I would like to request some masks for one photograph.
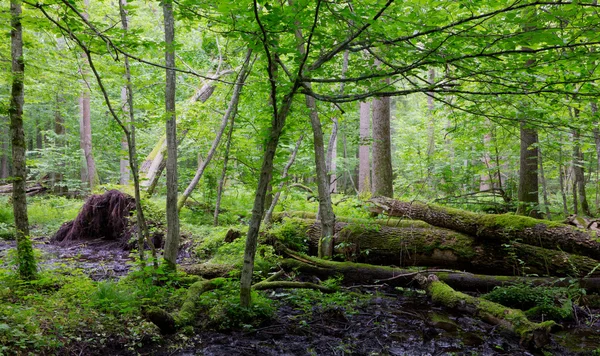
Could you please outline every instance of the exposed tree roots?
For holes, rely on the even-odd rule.
[[[54,242],[65,245],[78,240],[91,240],[100,239],[116,241],[125,246],[129,240],[131,233],[131,229],[129,229],[129,217],[131,212],[135,207],[135,202],[132,197],[117,190],[111,190],[101,195],[93,195],[88,198],[75,220],[64,224],[61,227],[51,240]]]

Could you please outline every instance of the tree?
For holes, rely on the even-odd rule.
[[[26,144],[23,128],[24,82],[23,32],[21,20],[22,14],[21,0],[11,0],[10,4],[11,26],[11,45],[12,77],[11,98],[9,108],[11,139],[12,143],[13,183],[12,196],[18,259],[18,269],[20,277],[25,280],[29,280],[35,278],[37,270],[31,242],[29,238],[29,228],[26,195],[26,181],[27,169],[25,159]]]
[[[373,131],[373,141],[372,146],[373,152],[372,156],[373,166],[373,195],[378,196],[393,197],[393,174],[391,152],[390,106],[390,97],[374,98],[372,103]],[[388,79],[387,84],[390,84]]]
[[[167,193],[166,204],[167,226],[167,233],[164,250],[164,258],[168,266],[175,268],[179,246],[179,215],[177,205],[178,186],[177,163],[177,144],[175,102],[176,79],[175,66],[174,29],[175,24],[173,12],[173,1],[167,0],[163,2],[165,42],[166,84],[165,92],[166,124],[167,158],[166,168],[167,172]]]
[[[361,194],[371,191],[371,176],[370,153],[370,113],[370,103],[360,101],[360,113],[359,118],[360,122],[359,135],[359,147],[358,158],[359,162],[358,173],[358,189]]]

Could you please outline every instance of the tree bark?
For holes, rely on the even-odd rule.
[[[231,118],[230,126],[227,137],[227,142],[224,156],[221,176],[219,180],[215,205],[215,208],[213,216],[213,225],[218,227],[219,221],[218,221],[220,210],[220,208],[223,190],[226,178],[228,165],[229,156],[231,144],[233,129],[234,129],[235,117],[233,114]]]
[[[321,234],[321,240],[319,252],[319,257],[327,256],[331,257],[333,253],[333,246],[332,237],[334,232],[335,218],[331,201],[331,197],[329,187],[329,179],[325,159],[323,134],[316,106],[315,99],[307,95],[306,98],[306,104],[309,109],[309,113],[313,135],[313,139],[315,155],[315,162],[319,200],[319,213],[322,225]]]
[[[541,149],[538,148],[538,163],[539,167],[540,177],[542,188],[542,194],[545,213],[546,220],[551,220],[552,217],[550,211],[550,207],[548,199],[548,195],[547,184],[544,171],[543,158]]]
[[[343,223],[337,222],[334,237],[335,254],[348,261],[380,265],[442,267],[482,274],[523,275],[528,274],[559,276],[584,277],[594,271],[590,277],[600,277],[600,270],[594,270],[600,263],[600,261],[590,258],[515,242],[504,247],[494,241],[488,241],[450,230],[429,226],[403,224],[402,227],[385,226],[361,223]],[[292,220],[298,225],[298,231],[306,231],[309,238],[309,254],[314,255],[316,251],[320,234],[320,225],[310,220]]]
[[[584,159],[580,144],[580,134],[578,130],[573,130],[573,142],[574,140],[573,153],[574,189],[574,197],[575,213],[577,214],[579,205],[581,208],[581,213],[587,216],[591,216],[585,188]],[[575,118],[579,118],[579,110],[574,108]]]
[[[12,65],[11,69],[12,81],[9,111],[12,148],[13,174],[13,189],[12,200],[16,234],[19,276],[25,280],[35,279],[37,268],[29,235],[29,231],[26,196],[26,176],[27,172],[25,152],[26,145],[23,127],[24,81],[23,34],[21,20],[22,9],[20,0],[11,0],[10,4],[11,26],[11,57]]]
[[[344,277],[343,281],[345,285],[384,283],[392,287],[413,287],[415,274],[419,273],[412,270],[383,266],[377,266],[361,263],[328,261],[300,254],[285,248],[284,254],[290,257],[281,261],[281,267],[287,271],[294,271],[314,275],[322,279],[340,275]],[[427,274],[433,274],[453,288],[462,291],[472,291],[480,293],[486,293],[499,286],[505,286],[517,284],[537,285],[570,286],[572,282],[564,278],[542,277],[513,277],[482,275],[460,272],[437,272],[430,270]],[[577,280],[580,287],[592,292],[600,291],[600,278],[584,278]]]
[[[366,102],[360,102],[360,121],[359,136],[360,134],[359,143],[359,163],[358,186],[359,193],[364,194],[371,191],[370,142],[370,113],[370,103]]]
[[[450,308],[453,308],[468,312],[492,324],[500,327],[516,334],[521,337],[521,344],[537,349],[541,348],[550,342],[549,334],[552,328],[558,325],[553,321],[549,320],[541,323],[530,322],[522,310],[508,308],[493,302],[475,297],[456,291],[443,282],[435,275],[418,275],[415,278],[431,298],[435,302]]]
[[[9,167],[9,143],[8,145],[9,139],[9,135],[8,131],[3,131],[0,137],[2,144],[0,160],[0,180],[6,179],[10,176]],[[2,126],[9,125],[5,117],[2,117]]]
[[[81,92],[79,100],[80,116],[80,148],[82,149],[84,156],[84,165],[81,178],[82,183],[86,183],[92,192],[99,182],[92,146],[92,133],[91,124],[90,89],[86,80],[86,76],[87,72],[83,64],[81,70],[81,74],[83,78],[83,88]],[[90,62],[85,52],[82,56],[86,64]],[[87,12],[89,5],[89,0],[84,0],[84,6]],[[87,20],[88,16],[86,11],[83,15]]]
[[[178,210],[180,211],[188,198],[204,173],[204,171],[212,159],[217,149],[230,117],[237,115],[237,109],[240,96],[245,81],[246,75],[249,70],[249,64],[252,53],[252,49],[248,49],[245,58],[244,64],[238,75],[233,93],[228,106],[227,110],[223,116],[220,127],[206,157],[202,163],[198,168],[194,177],[182,195],[178,203]]]
[[[372,158],[373,162],[373,196],[383,196],[393,198],[393,177],[391,151],[390,110],[390,98],[386,97],[373,99],[372,108],[373,114],[373,154]],[[389,79],[386,79],[385,83],[389,84]]]
[[[140,166],[140,175],[145,178],[142,182],[142,186],[147,187],[147,194],[152,195],[160,177],[166,166],[165,158],[166,150],[166,136],[163,136],[156,144],[151,152]],[[215,89],[215,85],[214,83],[220,76],[231,73],[229,71],[223,71],[212,76],[190,99],[190,103],[194,103],[198,101],[204,103],[210,98]],[[179,136],[179,143],[183,140],[188,130],[183,130]]]
[[[537,131],[529,126],[523,121],[520,122],[520,165],[519,176],[518,197],[519,205],[517,210],[517,214],[536,218],[540,217],[539,211],[538,176],[537,166],[538,158],[538,151],[537,147],[538,139]]]
[[[174,269],[176,265],[177,256],[179,248],[179,220],[177,204],[178,184],[177,161],[177,144],[175,104],[176,78],[176,71],[170,68],[175,68],[174,30],[174,25],[173,4],[171,0],[165,0],[163,4],[165,43],[166,47],[165,51],[166,73],[165,104],[167,121],[166,122],[167,160],[166,166],[167,174],[167,193],[166,204],[167,226],[167,233],[164,250],[164,258],[168,266]]]
[[[130,164],[127,153],[129,150],[127,139],[124,135],[121,141],[121,146],[122,156],[120,160],[120,177],[119,184],[124,185],[129,185],[130,172],[129,167]],[[121,99],[124,113],[128,116],[129,107],[127,104],[127,88],[125,85],[121,90]],[[127,24],[122,22],[122,26],[126,31],[127,27]],[[130,125],[133,127],[133,124]]]
[[[502,243],[510,243],[518,239],[523,243],[546,248],[556,249],[600,260],[600,244],[596,232],[581,230],[564,224],[520,216],[489,214],[477,214],[471,212],[414,202],[404,202],[380,197],[371,199],[379,212],[384,212],[389,215],[413,219],[422,220],[435,226],[442,227],[483,239],[496,241]]]

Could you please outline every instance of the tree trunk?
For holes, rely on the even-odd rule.
[[[520,216],[489,214],[480,214],[433,205],[429,205],[416,202],[404,202],[381,197],[371,199],[379,212],[384,212],[389,215],[413,219],[422,220],[432,225],[449,229],[484,239],[492,240],[501,243],[510,243],[518,239],[523,243],[546,248],[559,249],[566,252],[577,254],[600,260],[600,243],[597,238],[597,234],[593,231],[580,230],[568,225]]]
[[[573,139],[574,143],[573,152],[573,159],[574,181],[573,183],[575,190],[573,195],[579,198],[574,200],[576,215],[580,205],[581,207],[581,213],[587,216],[591,216],[591,214],[587,200],[585,187],[584,164],[585,164],[583,155],[580,144],[580,134],[578,130],[573,130]],[[575,118],[579,117],[579,110],[574,108]]]
[[[241,274],[240,301],[242,307],[248,307],[251,302],[251,288],[254,265],[254,259],[256,254],[258,234],[263,216],[265,199],[267,191],[267,187],[271,179],[273,168],[273,162],[280,137],[288,115],[295,94],[298,89],[298,83],[295,83],[291,90],[283,99],[281,105],[278,110],[274,108],[271,128],[263,156],[263,160],[259,176],[257,188],[253,205],[252,214],[249,224],[245,248],[242,272]],[[271,98],[276,100],[276,84],[271,80]],[[273,81],[273,68],[269,66],[269,78]]]
[[[561,144],[558,149],[559,151],[559,179],[560,191],[562,199],[563,214],[566,216],[570,215],[569,214],[565,187],[565,183],[566,177],[565,179],[563,160],[562,141],[562,137],[561,140]]]
[[[335,193],[337,188],[336,164],[337,152],[338,121],[338,118],[332,118],[332,130],[330,138],[328,144],[326,155],[326,167],[329,177],[329,187],[330,193]]]
[[[416,278],[420,285],[435,302],[450,308],[454,308],[464,312],[468,312],[492,324],[500,327],[516,334],[521,337],[521,344],[536,349],[541,348],[550,342],[549,334],[552,328],[558,325],[553,321],[549,320],[541,323],[530,322],[524,312],[520,310],[508,308],[493,302],[475,297],[456,291],[443,282],[435,275],[424,276],[419,274]]]
[[[334,232],[335,218],[331,201],[329,178],[327,172],[325,157],[323,135],[321,125],[314,98],[306,95],[306,104],[309,109],[309,113],[313,135],[313,139],[315,155],[315,162],[319,200],[319,212],[322,226],[321,233],[321,242],[319,246],[319,257],[331,257],[333,253],[333,244],[332,237]]]
[[[340,275],[344,277],[343,281],[344,285],[360,285],[380,283],[384,283],[392,287],[414,287],[414,278],[417,273],[413,270],[349,262],[342,262],[328,261],[302,255],[290,250],[286,249],[284,253],[290,257],[281,261],[281,266],[287,271],[292,271],[314,275],[322,279]],[[518,284],[535,285],[548,285],[569,287],[573,281],[564,278],[542,277],[514,277],[481,275],[461,272],[437,272],[434,270],[426,272],[435,275],[454,289],[482,293],[488,292],[499,286],[504,286]],[[581,288],[585,288],[589,292],[600,291],[600,278],[586,278],[577,280]]]
[[[83,151],[85,164],[82,170],[81,180],[88,185],[89,189],[93,191],[98,182],[98,177],[97,175],[95,161],[93,156],[92,147],[91,120],[90,115],[90,93],[88,89],[84,88],[79,98],[80,114],[80,147]]]
[[[0,137],[2,144],[0,160],[0,180],[6,179],[10,176],[9,167],[9,146],[8,141],[9,143],[8,131],[3,131]],[[8,122],[5,122],[6,118],[2,116],[2,126],[8,125]]]
[[[335,254],[341,256],[348,261],[380,265],[442,267],[482,274],[523,275],[530,274],[556,276],[584,277],[600,264],[599,260],[515,242],[502,247],[497,241],[488,241],[446,229],[430,226],[424,227],[420,224],[410,225],[406,224],[401,227],[385,226],[360,223],[343,223],[337,222],[334,237]],[[320,225],[310,220],[293,220],[297,223],[298,231],[305,231],[309,237],[309,254],[314,255],[316,251],[320,234]],[[600,277],[600,269],[589,277]]]
[[[390,111],[390,98],[387,97],[373,99],[372,109],[373,113],[373,183],[373,196],[381,196],[393,198],[393,177],[391,151]],[[384,82],[389,85],[389,78]]]
[[[304,137],[304,134],[302,134],[297,141],[295,146],[285,167],[282,173],[281,181],[274,196],[269,208],[265,214],[264,223],[268,225],[272,223],[272,216],[281,194],[283,188],[286,182],[289,170],[293,164],[297,155],[299,149]]]
[[[538,178],[537,164],[538,158],[538,151],[537,147],[538,139],[537,131],[529,126],[523,121],[520,122],[520,164],[519,177],[518,198],[519,204],[517,214],[536,218],[540,217],[539,211]]]
[[[600,170],[600,132],[598,118],[597,119],[598,112],[597,103],[593,101],[590,105],[591,109],[592,117],[594,121],[593,128],[594,139],[596,152],[597,156],[597,172],[596,170],[597,177]],[[598,191],[598,187],[596,187],[596,211],[600,213],[600,204]],[[598,180],[597,183],[598,186]]]
[[[163,4],[164,21],[165,43],[166,78],[165,101],[166,115],[167,119],[166,124],[167,158],[166,168],[167,172],[167,193],[166,204],[167,226],[167,233],[164,250],[164,258],[167,264],[171,268],[175,269],[179,246],[179,220],[177,204],[178,185],[177,162],[176,108],[175,103],[176,79],[176,71],[170,68],[175,68],[175,50],[173,46],[174,36],[174,27],[173,4],[171,0],[165,0]]]
[[[222,171],[221,176],[219,180],[216,199],[215,204],[215,208],[213,216],[213,225],[218,226],[219,222],[218,220],[223,190],[226,179],[228,164],[230,150],[233,130],[234,128],[235,118],[232,114],[231,119],[230,126],[227,137],[227,142],[225,151],[224,155]]]
[[[370,147],[371,142],[370,129],[370,103],[366,102],[360,102],[360,121],[359,136],[360,134],[359,143],[359,163],[358,186],[359,193],[364,194],[367,192],[371,192]]]
[[[151,152],[140,166],[140,174],[144,179],[141,186],[148,187],[147,192],[151,196],[166,165],[165,159],[166,149],[166,136],[163,136],[156,144]],[[190,103],[194,103],[198,101],[204,103],[210,98],[215,89],[215,85],[214,83],[220,76],[231,73],[229,71],[225,71],[211,76],[209,80],[190,98]],[[188,130],[183,130],[179,136],[179,143],[183,140]]]
[[[129,149],[126,136],[124,136],[121,141],[121,146],[122,156],[120,160],[120,179],[119,184],[124,185],[128,185],[129,183],[130,172],[129,167],[130,164],[127,153]],[[127,104],[127,88],[125,85],[121,90],[121,99],[124,113],[128,114],[129,107]],[[127,23],[122,23],[122,27],[126,30]],[[133,127],[133,124],[130,125]],[[119,1],[125,1],[121,0]]]
[[[127,173],[133,175],[136,212],[138,228],[138,248],[139,256],[141,261],[145,261],[144,248],[144,241],[147,241],[152,253],[154,267],[158,268],[158,263],[155,243],[151,241],[148,228],[141,201],[142,201],[138,165],[137,153],[135,120],[133,100],[133,91],[131,79],[131,74],[129,62],[129,57],[124,57],[125,76],[126,84],[123,88],[122,93],[122,101],[124,101],[125,112],[128,114],[129,128],[129,132],[123,127],[127,146],[129,169]],[[128,19],[126,10],[127,0],[120,0],[119,5],[122,27],[126,33],[128,30]]]
[[[99,181],[99,180],[93,155],[92,144],[92,140],[90,97],[90,89],[85,78],[87,73],[87,71],[84,64],[82,64],[81,73],[84,83],[82,84],[83,88],[81,92],[79,100],[80,116],[80,148],[82,149],[84,157],[84,166],[82,169],[81,181],[87,185],[92,192]],[[88,18],[87,9],[89,6],[89,0],[85,0],[84,5],[85,11],[83,15],[86,19]],[[84,52],[82,55],[85,63],[89,63],[89,60]]]
[[[20,0],[11,0],[10,4],[11,26],[11,57],[12,65],[11,69],[12,79],[11,93],[9,110],[13,168],[13,189],[12,200],[16,234],[19,276],[26,281],[35,278],[37,268],[29,235],[29,231],[26,196],[26,178],[27,172],[25,152],[26,145],[23,127],[24,81],[23,34],[21,20],[22,9]]]
[[[178,203],[178,210],[180,211],[199,181],[202,176],[204,171],[212,159],[217,149],[230,117],[236,115],[240,95],[245,81],[246,75],[249,70],[249,64],[252,53],[252,49],[248,49],[246,55],[244,64],[238,75],[233,93],[227,110],[223,116],[220,127],[208,153],[202,164],[198,168],[194,177],[182,195]]]
[[[541,183],[542,187],[542,191],[543,201],[545,211],[546,219],[550,221],[552,217],[550,211],[550,207],[549,203],[548,198],[547,184],[544,172],[543,158],[542,154],[541,149],[538,148],[538,161],[540,176]]]

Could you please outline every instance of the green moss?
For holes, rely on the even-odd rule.
[[[543,220],[522,216],[507,214],[502,214],[498,215],[492,214],[487,215],[479,215],[479,222],[482,226],[490,228],[500,228],[508,230],[521,230],[527,228],[531,228],[541,224],[548,228],[564,226],[566,225],[558,222]]]

